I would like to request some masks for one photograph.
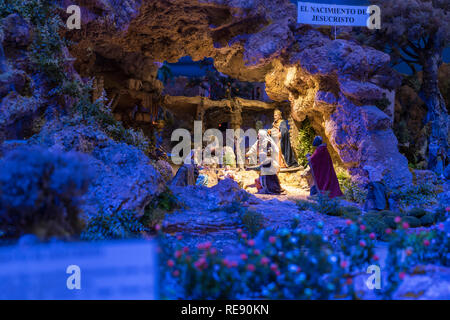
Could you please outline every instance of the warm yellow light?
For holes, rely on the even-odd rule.
[[[288,70],[286,77],[285,84],[286,86],[290,86],[289,85],[293,80],[295,76],[296,72],[296,67],[290,67]]]

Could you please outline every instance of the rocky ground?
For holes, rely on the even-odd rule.
[[[240,244],[237,229],[242,227],[237,212],[229,209],[234,202],[247,209],[262,215],[264,228],[270,228],[274,229],[290,227],[296,217],[300,220],[299,228],[310,231],[317,228],[318,224],[323,225],[323,234],[333,243],[333,229],[345,227],[345,219],[341,217],[328,216],[311,210],[299,210],[295,201],[308,199],[305,189],[290,185],[284,186],[288,194],[279,196],[254,194],[251,188],[249,193],[239,188],[238,184],[231,180],[227,179],[210,188],[194,186],[178,188],[173,191],[180,201],[186,204],[186,207],[166,215],[163,224],[169,243],[194,248],[200,243],[209,242],[225,256],[230,259],[237,259],[242,248]],[[450,268],[432,265],[416,266],[407,276],[394,295],[394,299],[450,299]],[[374,292],[368,289],[364,282],[368,279],[369,274],[362,272],[355,278],[355,285],[357,296],[362,299],[378,299]],[[379,241],[376,248],[377,254],[380,258],[380,265],[382,269],[385,263],[387,243]],[[358,205],[346,202],[345,205]]]

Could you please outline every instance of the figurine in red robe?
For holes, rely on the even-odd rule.
[[[330,198],[338,197],[343,195],[341,190],[339,184],[333,165],[331,157],[327,149],[327,145],[323,143],[322,137],[318,136],[314,139],[313,146],[317,147],[313,154],[309,158],[309,160],[314,180],[316,188],[322,193],[327,192]]]

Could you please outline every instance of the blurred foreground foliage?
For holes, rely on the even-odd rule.
[[[87,190],[91,178],[91,174],[81,154],[73,153],[65,153],[53,152],[46,149],[35,147],[22,147],[10,152],[0,160],[0,228],[3,232],[3,238],[17,238],[25,234],[33,233],[43,239],[53,236],[68,238],[79,235],[84,225],[79,216],[79,208],[81,197]]]

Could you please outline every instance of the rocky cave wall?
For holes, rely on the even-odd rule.
[[[312,27],[296,25],[296,7],[287,0],[170,0],[128,0],[120,2],[109,0],[90,2],[90,7],[83,7],[83,29],[68,32],[65,36],[78,43],[69,49],[77,59],[75,66],[82,76],[104,76],[108,93],[115,91],[131,91],[136,96],[145,93],[161,92],[162,84],[156,79],[158,64],[164,61],[175,62],[187,54],[195,60],[212,57],[216,68],[222,72],[243,81],[266,82],[266,91],[270,98],[276,101],[291,101],[293,119],[298,122],[308,117],[316,131],[322,133],[351,175],[358,182],[366,182],[368,174],[364,167],[371,166],[372,170],[385,176],[389,185],[394,186],[410,183],[412,179],[406,159],[398,151],[397,140],[392,130],[393,116],[393,90],[400,84],[397,75],[389,68],[389,55],[367,47],[362,47],[350,40],[333,40]],[[130,89],[130,83],[141,84]]]

